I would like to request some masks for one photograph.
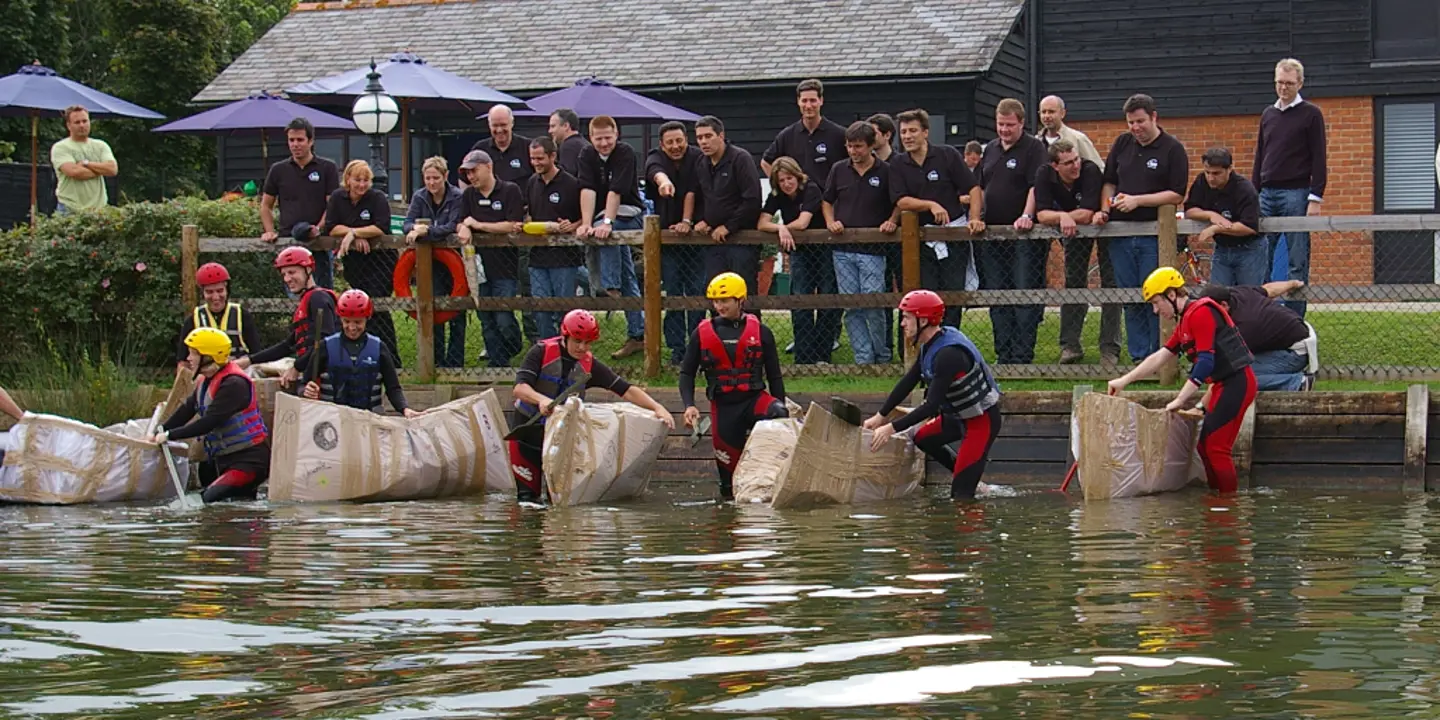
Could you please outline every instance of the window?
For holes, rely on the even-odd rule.
[[[1440,3],[1435,0],[1374,0],[1374,20],[1372,25],[1373,47],[1373,57],[1377,60],[1417,60],[1440,59]]]
[[[1440,205],[1440,192],[1437,188],[1437,140],[1440,136],[1440,98],[1401,98],[1390,101],[1379,100],[1376,144],[1379,149],[1377,167],[1377,212],[1420,214],[1434,212]],[[1374,232],[1374,280],[1376,284],[1440,282],[1440,253],[1436,252],[1440,233],[1396,232]]]

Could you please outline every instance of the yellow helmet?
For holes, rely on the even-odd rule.
[[[738,274],[731,272],[726,272],[718,275],[709,282],[706,293],[706,297],[712,300],[724,298],[734,298],[742,300],[747,297],[747,287],[745,281]]]
[[[1159,267],[1149,275],[1142,285],[1142,291],[1143,299],[1147,302],[1153,298],[1164,293],[1167,289],[1182,289],[1185,285],[1185,280],[1179,271],[1172,267]]]
[[[188,347],[194,349],[203,357],[212,358],[217,365],[224,365],[229,361],[232,345],[230,338],[224,331],[211,327],[201,327],[193,330],[185,337],[184,344]]]

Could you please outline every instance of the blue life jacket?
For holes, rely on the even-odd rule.
[[[1000,396],[1000,388],[983,356],[971,340],[961,331],[953,327],[945,326],[925,346],[921,362],[921,376],[927,386],[935,381],[934,372],[935,359],[940,350],[949,347],[960,347],[970,354],[974,364],[971,370],[962,377],[952,379],[940,410],[944,413],[956,414],[963,418],[979,416],[998,403]]]
[[[321,381],[321,399],[333,403],[362,410],[382,412],[382,378],[380,369],[381,343],[378,337],[367,333],[359,353],[353,356],[347,349],[341,332],[325,338],[328,365]]]

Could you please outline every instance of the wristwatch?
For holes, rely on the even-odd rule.
[[[1021,216],[1033,222],[1037,219],[1035,217],[1034,215],[1029,213],[1026,213]]]
[[[689,225],[693,225],[693,223],[691,219],[687,218],[682,218],[681,223]]]
[[[604,217],[602,220],[603,224],[607,225],[611,225],[613,221],[612,220],[612,219],[608,217]]]

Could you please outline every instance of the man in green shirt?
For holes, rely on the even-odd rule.
[[[109,202],[104,178],[118,174],[118,165],[109,145],[103,141],[90,137],[90,118],[87,110],[79,105],[66,108],[64,116],[69,136],[55,143],[51,150],[51,164],[57,171],[57,212],[62,214],[81,209],[98,209]]]

